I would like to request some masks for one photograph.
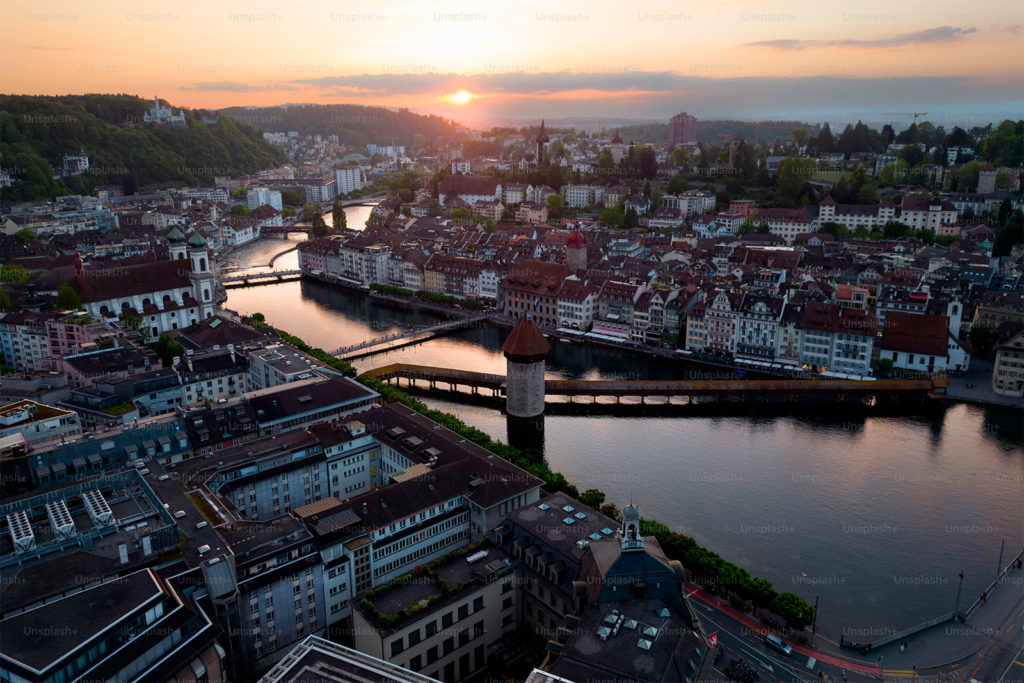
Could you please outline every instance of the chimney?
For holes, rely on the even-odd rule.
[[[235,354],[235,349],[233,343],[229,343],[227,346],[228,351],[229,351],[232,363],[234,363],[236,359]]]

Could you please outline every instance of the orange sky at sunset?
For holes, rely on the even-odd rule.
[[[548,4],[513,0],[484,3],[342,3],[331,2],[222,4],[218,3],[22,2],[7,0],[0,9],[0,90],[7,93],[44,94],[127,92],[150,98],[154,93],[178,106],[211,107],[311,102],[398,106],[470,120],[507,111],[516,114],[662,115],[684,108],[700,113],[727,112],[751,103],[769,109],[796,105],[812,109],[833,98],[821,80],[854,79],[835,92],[848,94],[849,105],[902,109],[936,103],[1011,107],[1022,100],[1021,13],[1018,2],[992,1],[980,9],[954,2],[850,3],[793,2],[783,5],[746,2],[635,3],[603,2]],[[462,89],[472,95],[463,104],[453,101],[452,95]]]

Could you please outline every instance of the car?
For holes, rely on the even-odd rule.
[[[180,519],[186,516],[186,514],[184,510],[179,510],[175,512],[173,516],[178,519]]]
[[[161,474],[158,478],[159,481],[165,481],[169,479],[169,475],[167,474]]]
[[[783,654],[788,655],[792,654],[792,649],[790,645],[786,644],[782,639],[775,635],[767,635],[763,638],[766,644]]]
[[[197,529],[205,528],[205,527],[209,526],[207,521],[202,521],[198,523],[197,523],[195,527]]]

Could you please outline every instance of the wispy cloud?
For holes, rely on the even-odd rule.
[[[919,31],[905,33],[883,38],[871,39],[811,40],[787,39],[780,39],[750,42],[746,46],[773,48],[779,50],[799,50],[829,47],[878,48],[888,48],[922,44],[952,42],[977,31],[975,27],[965,27],[940,26]]]
[[[281,84],[277,83],[271,84],[248,84],[230,81],[217,81],[213,82],[203,82],[188,86],[182,86],[180,90],[185,90],[205,92],[223,92],[242,93],[287,90],[293,90],[294,87],[287,83]]]

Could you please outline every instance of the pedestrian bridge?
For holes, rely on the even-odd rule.
[[[942,399],[949,381],[944,374],[927,379],[915,380],[766,379],[720,380],[579,380],[545,379],[545,397],[561,396],[571,401],[577,398],[615,397],[617,403],[621,397],[639,397],[642,403],[648,398],[661,398],[671,402],[673,398],[681,397],[702,402],[797,403],[801,402],[870,404],[903,399]],[[451,391],[469,390],[474,395],[485,389],[495,396],[506,395],[506,378],[502,375],[429,366],[397,363],[370,370],[365,375],[401,386],[403,378],[406,386],[433,389],[446,386]]]
[[[479,315],[449,321],[400,334],[395,334],[363,342],[359,344],[339,348],[331,354],[340,359],[350,360],[367,356],[425,341],[429,339],[443,335],[455,330],[482,323],[489,318],[485,315]]]
[[[246,287],[264,285],[296,280],[300,279],[302,274],[301,270],[287,270],[285,271],[273,271],[262,273],[256,273],[224,277],[219,280],[224,289],[229,288]]]

